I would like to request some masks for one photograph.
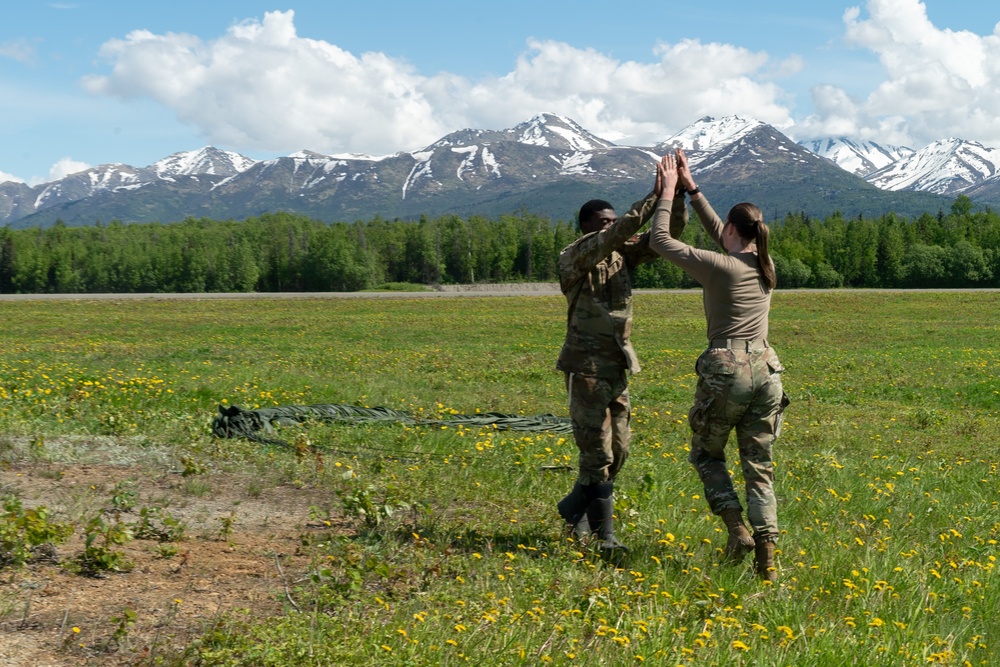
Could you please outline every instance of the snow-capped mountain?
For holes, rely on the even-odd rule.
[[[498,131],[471,129],[466,129],[451,133],[434,143],[418,152],[426,152],[445,147],[463,147],[475,145],[485,145],[501,142],[511,142],[551,149],[569,151],[587,151],[612,148],[616,145],[587,131],[574,121],[565,117],[549,113],[542,113],[510,129]]]
[[[454,132],[419,150],[378,157],[367,155],[328,155],[308,150],[261,162],[210,147],[175,154],[144,168],[107,164],[40,186],[0,183],[0,223],[15,227],[47,225],[59,219],[69,225],[89,225],[98,220],[131,222],[176,221],[193,215],[234,220],[284,210],[331,222],[388,217],[499,215],[522,211],[566,220],[589,198],[598,197],[626,205],[650,190],[658,156],[678,146],[687,149],[699,184],[706,187],[719,211],[738,201],[753,201],[773,215],[802,210],[818,216],[840,211],[850,215],[936,211],[951,204],[934,195],[916,192],[885,192],[795,142],[770,125],[739,116],[701,119],[653,147],[620,146],[595,136],[567,117],[545,113],[505,130],[466,129]]]
[[[686,152],[710,153],[730,145],[765,125],[761,121],[734,116],[730,116],[718,119],[709,116],[705,116],[662,142],[656,145],[655,149],[662,153],[679,147]]]
[[[520,124],[508,131],[518,143],[562,150],[587,151],[612,148],[614,144],[589,133],[575,122],[565,117],[547,113],[537,115],[528,121]]]
[[[154,163],[148,167],[158,178],[167,178],[180,175],[217,175],[225,177],[232,176],[253,166],[255,161],[238,153],[222,150],[209,146],[193,151],[175,153]]]
[[[799,141],[798,143],[814,153],[827,158],[850,172],[863,177],[913,154],[914,150],[908,147],[885,145],[870,141],[856,141],[846,137],[828,137]]]
[[[916,190],[942,194],[961,193],[996,175],[1000,169],[1000,150],[988,148],[976,142],[952,138],[935,142],[865,177],[867,181],[884,190]]]

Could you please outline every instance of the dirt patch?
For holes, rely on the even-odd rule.
[[[249,608],[257,617],[281,613],[288,607],[286,588],[307,574],[311,559],[301,550],[302,535],[330,525],[310,519],[310,506],[329,504],[328,494],[309,488],[275,487],[248,494],[249,478],[217,474],[201,476],[197,495],[192,495],[191,479],[174,472],[126,466],[23,463],[8,466],[0,472],[0,494],[15,493],[28,508],[43,505],[62,514],[114,518],[108,495],[123,482],[138,498],[134,508],[118,515],[129,525],[139,520],[139,507],[161,507],[184,526],[184,539],[172,543],[139,538],[116,547],[133,566],[129,571],[94,578],[71,573],[64,565],[84,550],[83,521],[77,521],[75,534],[53,554],[59,562],[32,563],[22,569],[0,569],[0,667],[29,667],[83,665],[126,665],[157,654],[185,647],[224,612]]]

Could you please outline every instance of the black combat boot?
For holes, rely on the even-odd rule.
[[[607,554],[615,550],[628,551],[626,547],[615,538],[613,520],[614,505],[613,500],[613,482],[609,481],[582,487],[583,493],[591,499],[586,511],[591,531],[598,536],[600,549]]]
[[[558,502],[557,507],[560,515],[565,521],[567,534],[579,539],[586,536],[590,531],[587,515],[587,510],[590,500],[584,491],[584,486],[576,482],[571,492]]]

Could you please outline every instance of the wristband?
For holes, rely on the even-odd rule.
[[[688,195],[693,195],[698,194],[701,192],[699,187],[694,187],[696,188],[690,189],[686,191]]]

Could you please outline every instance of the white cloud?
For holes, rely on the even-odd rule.
[[[791,123],[788,110],[777,101],[783,95],[777,85],[757,81],[754,77],[768,62],[768,55],[722,44],[703,44],[696,40],[685,40],[676,44],[660,44],[654,53],[661,59],[656,63],[620,62],[592,49],[580,49],[559,42],[529,42],[529,52],[519,58],[514,71],[502,77],[473,84],[466,97],[469,116],[485,127],[504,127],[542,110],[569,116],[594,133],[622,143],[648,145],[660,141],[703,115],[745,114],[782,127]]]
[[[26,39],[21,38],[16,40],[0,43],[0,56],[12,59],[22,63],[30,63],[34,61],[36,53],[33,45],[29,43]]]
[[[868,18],[862,19],[859,7],[849,9],[844,13],[845,37],[849,43],[865,48],[877,55],[887,77],[861,102],[848,101],[844,92],[825,86],[812,91],[817,113],[801,124],[802,134],[838,134],[841,127],[855,126],[854,136],[920,148],[932,141],[950,136],[976,140],[1000,147],[1000,118],[994,111],[1000,107],[1000,24],[991,35],[981,36],[971,32],[936,28],[928,18],[924,4],[915,0],[869,0],[866,5]]]
[[[83,83],[92,92],[128,98],[150,97],[174,110],[180,120],[195,125],[211,143],[263,150],[291,150],[305,148],[322,152],[353,151],[388,152],[412,148],[416,144],[438,138],[444,130],[421,90],[426,81],[405,63],[374,52],[358,57],[326,42],[296,36],[292,11],[267,13],[262,21],[250,21],[234,26],[220,39],[207,43],[192,35],[176,34],[157,35],[146,31],[134,31],[122,40],[111,40],[102,47],[102,55],[113,61],[113,72],[107,76],[90,76]]]
[[[0,171],[0,183],[10,182],[23,183],[25,182],[24,179],[2,171]]]
[[[447,72],[430,77],[419,74],[406,62],[378,53],[352,54],[330,43],[297,36],[292,11],[266,13],[263,19],[241,22],[210,43],[192,35],[136,31],[104,45],[101,52],[113,65],[109,75],[87,77],[83,83],[90,92],[128,99],[151,98],[173,110],[181,121],[196,126],[210,143],[241,149],[288,151],[304,148],[326,153],[351,151],[381,154],[420,148],[449,132],[466,127],[503,129],[545,110],[569,116],[597,134],[625,143],[654,143],[703,115],[742,114],[782,127],[791,123],[782,90],[768,79],[802,67],[794,58],[774,64],[766,54],[722,44],[703,44],[694,39],[656,47],[656,63],[620,62],[592,49],[580,49],[560,42],[532,41],[509,74],[473,81]]]
[[[80,172],[89,169],[92,165],[79,161],[74,160],[68,157],[64,157],[55,163],[50,169],[47,182],[61,179],[71,174]]]

